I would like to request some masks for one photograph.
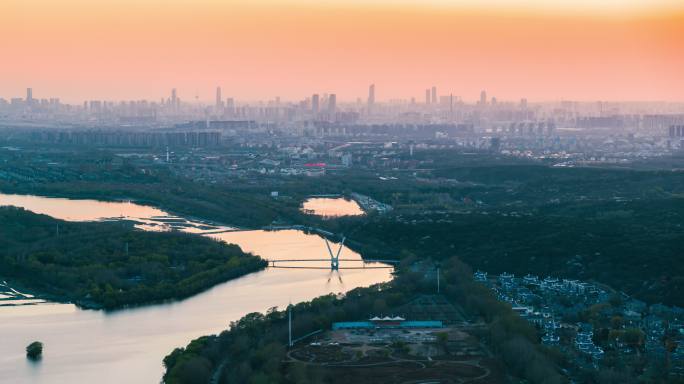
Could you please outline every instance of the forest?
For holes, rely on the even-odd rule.
[[[59,301],[71,301],[82,307],[113,309],[133,305],[184,298],[200,292],[214,285],[263,268],[267,263],[259,257],[244,253],[238,246],[201,236],[174,232],[145,232],[134,228],[130,222],[66,222],[13,207],[0,207],[0,276],[16,286]]]
[[[684,306],[684,267],[682,263],[684,240],[682,225],[684,221],[684,199],[653,199],[644,201],[575,203],[544,207],[525,214],[504,210],[498,212],[443,215],[431,214],[404,216],[402,221],[379,218],[363,222],[353,219],[339,225],[354,241],[349,243],[363,252],[364,256],[382,258],[408,256],[421,258],[424,254],[436,259],[445,259],[454,254],[474,268],[493,273],[511,272],[521,277],[529,273],[543,277],[548,275],[601,282],[652,304],[661,302],[670,305]]]
[[[61,154],[58,158],[66,164],[66,179],[16,183],[0,180],[0,191],[107,200],[126,198],[153,205],[173,212],[255,229],[274,222],[307,225],[345,234],[349,244],[368,257],[399,258],[402,254],[423,257],[444,258],[456,255],[474,267],[493,273],[508,272],[595,280],[649,302],[684,306],[684,272],[681,261],[684,242],[681,227],[684,217],[684,173],[669,170],[606,168],[554,168],[538,162],[484,154],[467,154],[452,150],[416,152],[414,160],[430,165],[411,172],[386,171],[396,179],[380,181],[375,170],[354,169],[343,173],[332,173],[323,178],[256,176],[208,186],[171,175],[163,169],[142,171],[126,161],[121,167],[112,167],[113,155],[107,152],[86,152],[76,155]],[[329,220],[302,214],[298,207],[309,194],[332,193],[348,194],[353,191],[365,194],[395,207],[391,214]],[[8,159],[16,168],[29,161],[14,153],[15,158]],[[31,162],[31,172],[48,172]],[[272,190],[280,191],[280,199],[269,198]]]
[[[301,364],[283,364],[287,339],[287,312],[273,308],[265,314],[252,313],[231,324],[229,329],[217,335],[205,336],[193,341],[185,348],[177,348],[163,360],[166,370],[164,381],[168,384],[201,384],[208,383],[214,370],[224,361],[228,362],[219,379],[221,383],[287,383],[298,384],[331,382],[333,378],[317,368]],[[472,270],[456,258],[451,258],[443,263],[444,283],[444,295],[451,301],[460,303],[468,314],[484,320],[488,329],[481,337],[511,374],[534,384],[547,384],[564,383],[564,378],[558,373],[558,355],[541,347],[537,330],[531,325],[513,313],[510,306],[497,300],[491,291],[472,280]],[[391,282],[366,288],[358,288],[349,292],[343,297],[328,295],[292,307],[292,313],[296,320],[293,324],[293,334],[302,335],[318,329],[329,329],[332,322],[356,320],[381,310],[389,311],[407,302],[420,293],[434,293],[434,283],[403,266],[395,279]]]

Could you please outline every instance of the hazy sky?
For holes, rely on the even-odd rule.
[[[501,99],[549,100],[553,99],[684,100],[684,1],[656,0],[488,0],[453,1],[445,0],[244,0],[0,0],[0,98],[23,96],[28,85],[34,88],[34,98],[58,96],[67,101],[79,102],[85,99],[156,99],[168,95],[174,86],[184,100],[211,100],[217,84],[223,87],[223,94],[243,100],[272,98],[299,99],[314,93],[336,93],[342,101],[366,96],[368,84],[376,83],[377,100],[414,97],[422,102],[425,88],[436,85],[440,94],[450,93],[474,101],[482,88]]]

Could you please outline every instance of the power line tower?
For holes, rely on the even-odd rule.
[[[292,339],[292,306],[290,303],[288,306],[288,347],[292,347],[293,346]]]

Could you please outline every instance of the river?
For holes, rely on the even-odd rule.
[[[71,304],[43,302],[27,297],[17,297],[14,305],[10,305],[14,294],[6,286],[0,297],[0,383],[52,383],[56,384],[89,383],[158,383],[163,373],[162,358],[176,347],[183,346],[198,336],[217,333],[227,328],[231,322],[250,312],[263,312],[274,306],[284,308],[287,304],[310,300],[322,294],[344,292],[354,288],[391,280],[390,269],[367,269],[341,270],[338,275],[326,270],[268,268],[219,285],[185,300],[109,312],[80,309]],[[320,237],[295,230],[271,231],[240,231],[216,233],[230,228],[173,216],[161,210],[128,202],[108,202],[0,194],[0,205],[12,205],[65,220],[84,221],[128,219],[138,222],[138,227],[146,230],[175,229],[198,233],[206,232],[227,242],[238,244],[244,250],[269,259],[320,259],[328,257],[325,241]],[[34,339],[43,342],[45,346],[42,361],[32,362],[25,358],[24,348]],[[344,247],[341,258],[361,260],[360,255]]]

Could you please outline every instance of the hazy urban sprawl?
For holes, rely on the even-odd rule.
[[[673,102],[552,101],[500,100],[483,90],[477,99],[470,101],[451,92],[439,92],[436,86],[426,87],[424,97],[405,100],[385,96],[382,100],[376,98],[376,85],[371,83],[366,96],[343,101],[334,93],[314,93],[302,100],[286,101],[278,97],[257,102],[241,101],[223,94],[221,86],[215,89],[215,103],[199,102],[189,95],[182,99],[175,89],[158,100],[135,100],[125,101],[87,100],[80,104],[61,104],[59,97],[34,96],[33,89],[27,88],[25,97],[0,98],[0,116],[5,131],[19,130],[18,134],[34,142],[49,143],[156,147],[215,148],[228,145],[268,147],[270,157],[258,163],[270,171],[301,173],[304,160],[325,160],[327,166],[352,166],[355,157],[365,165],[372,161],[392,166],[393,156],[376,156],[399,148],[411,150],[449,148],[484,150],[513,156],[550,160],[558,167],[594,164],[626,164],[650,158],[657,158],[678,151],[684,138],[684,104]],[[224,177],[245,170],[238,163],[225,168]],[[373,157],[360,156],[359,151],[373,150]],[[216,158],[206,158],[202,163],[208,165],[216,162]],[[162,151],[158,154],[163,161],[166,154]],[[180,158],[173,163],[185,163]]]

